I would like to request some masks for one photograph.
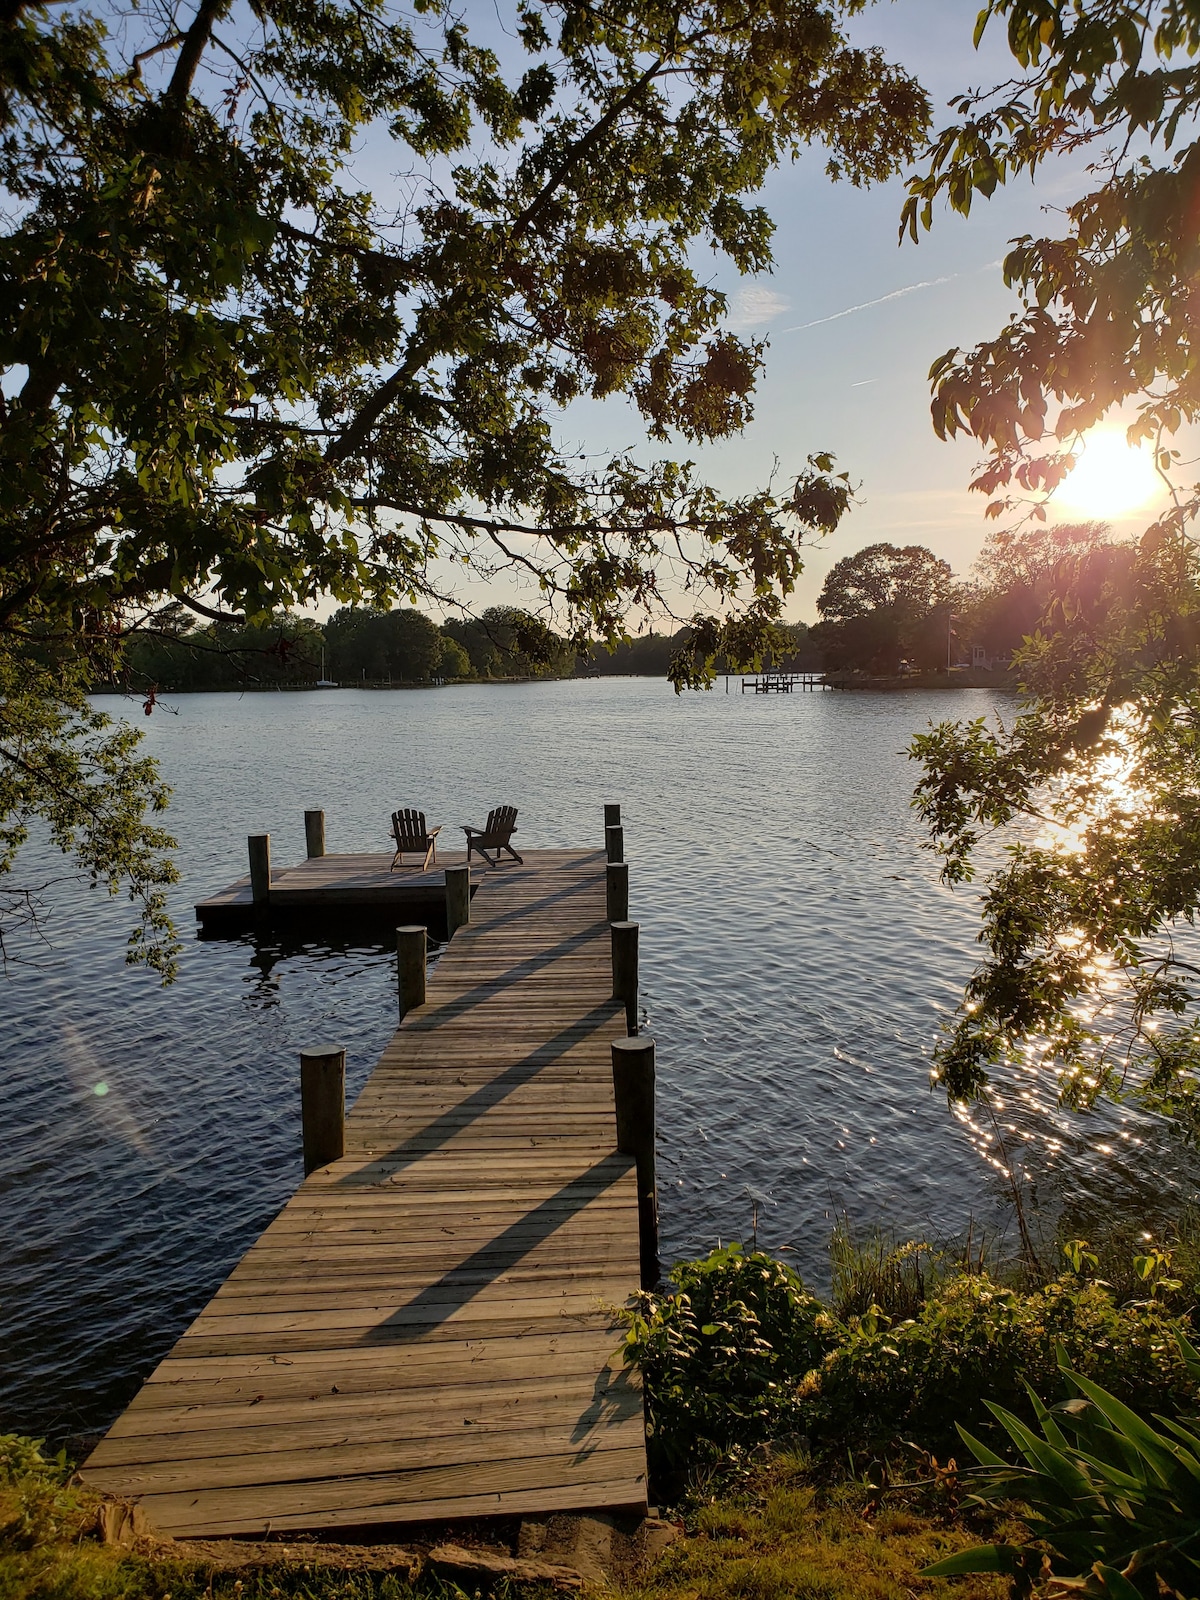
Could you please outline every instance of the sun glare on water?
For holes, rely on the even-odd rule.
[[[1155,469],[1149,450],[1129,446],[1122,431],[1097,430],[1087,436],[1077,455],[1076,464],[1053,496],[1055,505],[1089,518],[1108,519],[1119,518],[1144,506],[1162,492],[1163,484]]]

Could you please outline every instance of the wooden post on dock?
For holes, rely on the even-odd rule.
[[[621,825],[606,825],[605,831],[607,862],[624,862],[623,829]]]
[[[324,856],[326,852],[325,835],[325,814],[323,810],[305,810],[305,825],[307,856],[310,859]]]
[[[248,846],[252,901],[255,908],[263,908],[269,903],[271,869],[270,864],[270,834],[248,835]]]
[[[613,981],[613,998],[625,1002],[627,1033],[634,1037],[638,1031],[637,1005],[638,1001],[638,953],[639,923],[627,921],[614,921],[611,925]]]
[[[611,923],[623,923],[628,920],[629,910],[629,868],[626,862],[609,862],[606,867],[606,904],[607,920]]]
[[[448,866],[444,870],[447,926],[447,937],[451,939],[458,928],[470,922],[470,910],[471,896],[469,864]]]
[[[345,1049],[333,1047],[320,1047],[301,1052],[300,1063],[304,1176],[341,1158],[344,1153],[345,1085]]]
[[[640,1037],[613,1041],[611,1047],[618,1150],[635,1156],[638,1203],[641,1285],[643,1289],[653,1289],[659,1280],[658,1233],[655,1145],[655,1047],[653,1039]]]
[[[399,1010],[401,1019],[412,1010],[424,1004],[426,999],[426,928],[422,925],[408,925],[397,928],[397,967]]]
[[[613,803],[604,803],[604,823],[606,828],[613,826],[621,827],[621,808],[619,804]]]

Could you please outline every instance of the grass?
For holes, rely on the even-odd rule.
[[[862,1482],[816,1483],[801,1459],[785,1457],[740,1480],[735,1491],[695,1497],[686,1513],[686,1533],[638,1582],[614,1589],[615,1600],[906,1600],[946,1592],[944,1585],[917,1577],[919,1568],[999,1530],[996,1526],[966,1528],[944,1486],[924,1491],[926,1503],[880,1493]],[[73,1484],[65,1461],[45,1459],[31,1441],[0,1436],[0,1600],[467,1600],[461,1589],[428,1576],[410,1583],[393,1575],[287,1562],[252,1570],[214,1570],[210,1564],[102,1544],[96,1534],[98,1498]],[[1005,1589],[998,1578],[972,1577],[954,1585],[954,1600],[999,1600]]]
[[[887,1494],[856,1481],[817,1483],[800,1458],[783,1458],[738,1488],[694,1510],[688,1517],[688,1535],[669,1549],[643,1583],[621,1590],[622,1600],[904,1600],[949,1593],[941,1582],[919,1578],[919,1569],[981,1539],[981,1527],[966,1527],[950,1495],[942,1504]],[[998,1600],[1007,1593],[1007,1582],[989,1575],[961,1579],[953,1589],[954,1600]],[[991,1525],[988,1536],[1000,1536],[998,1525]]]
[[[221,1571],[206,1562],[179,1560],[102,1543],[97,1534],[98,1496],[72,1483],[70,1466],[61,1458],[47,1459],[33,1441],[0,1435],[0,1600],[294,1600],[413,1600],[413,1586],[390,1573],[352,1572],[292,1561],[250,1570]],[[425,1590],[436,1595],[442,1587],[434,1584]]]

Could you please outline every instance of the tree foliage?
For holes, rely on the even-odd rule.
[[[984,837],[1005,847],[986,884],[982,938],[987,953],[938,1058],[938,1078],[955,1099],[985,1094],[989,1072],[1001,1060],[1035,1061],[1057,1070],[1065,1102],[1085,1108],[1098,1094],[1131,1095],[1197,1133],[1200,1041],[1193,925],[1200,900],[1200,565],[1192,534],[1198,490],[1177,484],[1168,511],[1131,547],[1085,540],[1042,576],[1037,619],[1017,660],[1029,699],[1008,726],[943,724],[913,745],[925,768],[915,797],[952,882],[970,878]],[[961,213],[1017,174],[1035,175],[1052,156],[1095,148],[1094,188],[1066,207],[1062,237],[1016,240],[1003,269],[1022,306],[995,338],[940,358],[932,370],[934,425],[943,436],[971,433],[988,451],[975,482],[997,517],[1024,501],[1043,517],[1041,498],[1070,469],[1076,437],[1123,401],[1137,407],[1130,437],[1152,441],[1165,474],[1178,467],[1169,436],[1196,416],[1194,197],[1200,161],[1194,116],[1200,104],[1200,21],[1193,6],[1166,0],[1136,6],[1116,0],[993,0],[978,17],[977,37],[992,23],[1005,25],[1018,76],[990,93],[966,95],[955,104],[960,119],[933,142],[925,171],[911,183],[903,224],[916,236],[942,197]]]
[[[377,608],[342,608],[331,617],[324,630],[328,649],[327,671],[335,678],[347,682],[393,679],[399,682],[427,682],[439,673],[443,659],[444,636],[432,620],[414,608],[408,607],[387,611]]]
[[[748,421],[764,348],[725,327],[725,302],[693,264],[704,245],[746,273],[770,268],[771,221],[754,196],[772,165],[813,141],[826,147],[830,172],[858,184],[885,176],[910,155],[927,119],[926,98],[906,74],[845,38],[844,21],[863,1],[521,0],[502,13],[506,59],[473,37],[460,11],[439,0],[386,7],[381,0],[194,0],[189,6],[60,8],[14,0],[0,8],[0,180],[8,202],[0,249],[0,638],[14,660],[36,639],[100,657],[174,601],[202,615],[243,613],[250,625],[321,596],[382,609],[444,588],[457,561],[486,579],[504,568],[524,574],[572,638],[619,639],[629,606],[655,606],[674,583],[699,620],[675,668],[678,683],[706,682],[717,648],[758,655],[800,570],[805,534],[834,527],[850,497],[849,481],[819,452],[787,483],[729,500],[678,461],[590,460],[560,446],[555,419],[575,398],[623,397],[655,440],[705,441],[735,432]],[[366,134],[386,142],[397,190],[373,196],[354,178],[353,159]],[[79,667],[70,695],[97,672],[94,660]]]
[[[949,612],[956,590],[950,566],[923,546],[897,547],[889,543],[875,543],[839,560],[829,571],[816,605],[823,620],[814,632],[829,667],[895,673],[903,661],[922,667],[946,666]]]
[[[992,529],[973,568],[973,583],[959,600],[960,635],[984,646],[990,655],[1011,659],[1026,639],[1036,633],[1063,593],[1075,584],[1102,582],[1101,569],[1112,561],[1111,547],[1117,543],[1107,523],[1090,522],[1047,525],[1036,523],[1013,529]]]

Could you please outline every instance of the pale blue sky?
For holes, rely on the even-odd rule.
[[[939,442],[930,424],[927,373],[931,362],[952,345],[967,346],[996,332],[1017,303],[1001,280],[1000,261],[1014,235],[1060,231],[1060,219],[1046,213],[1081,193],[1087,181],[1083,156],[1042,172],[1035,188],[1026,179],[977,204],[968,220],[945,212],[918,245],[897,243],[903,180],[866,190],[829,182],[823,152],[815,148],[772,176],[760,197],[777,223],[775,273],[747,281],[711,256],[711,280],[729,294],[734,327],[769,338],[766,374],[758,393],[755,419],[741,436],[701,449],[680,442],[668,452],[647,443],[635,409],[624,402],[575,404],[563,419],[563,440],[593,455],[624,447],[647,459],[666,453],[697,459],[706,477],[725,493],[748,491],[764,483],[778,458],[781,480],[795,475],[811,451],[831,450],[861,488],[861,501],[834,536],[812,552],[789,616],[812,621],[816,596],[828,568],[840,557],[876,540],[924,544],[965,575],[985,536],[984,497],[966,492],[978,451],[972,441]],[[977,0],[882,0],[853,22],[858,41],[877,43],[916,74],[934,100],[936,127],[948,122],[947,99],[972,86],[990,86],[1011,76],[1014,67],[999,29],[989,29],[978,52],[972,46]],[[467,0],[464,14],[474,33],[498,43],[493,0]],[[377,148],[363,150],[355,165],[385,203],[388,186],[381,169],[389,154]],[[459,590],[476,605],[507,597],[496,585]],[[1145,512],[1113,526],[1130,533],[1148,521]]]
[[[1035,188],[1025,179],[974,207],[967,220],[946,211],[917,245],[896,240],[905,187],[900,179],[867,191],[828,181],[821,152],[814,149],[771,177],[762,198],[777,223],[775,272],[752,282],[716,272],[716,280],[746,312],[738,326],[769,337],[770,347],[755,419],[743,435],[698,453],[708,476],[726,491],[740,491],[762,483],[777,456],[784,473],[798,468],[811,449],[831,449],[861,487],[861,501],[836,534],[812,552],[790,615],[812,621],[815,598],[828,568],[841,556],[877,540],[924,544],[965,574],[985,535],[984,497],[966,490],[979,451],[972,441],[940,442],[930,424],[927,373],[932,361],[953,345],[968,346],[997,332],[1017,302],[1002,280],[999,264],[1013,236],[1058,230],[1059,219],[1046,213],[1082,192],[1086,181],[1083,157],[1042,174]],[[868,10],[853,29],[859,39],[878,43],[915,73],[934,100],[936,127],[950,120],[945,104],[955,92],[1011,77],[1013,63],[999,31],[989,30],[978,53],[971,45],[977,6],[972,0],[886,0]],[[634,414],[599,418],[591,407],[588,443],[636,441]],[[1129,532],[1147,522],[1144,514],[1113,525]],[[885,300],[915,283],[930,285]]]

